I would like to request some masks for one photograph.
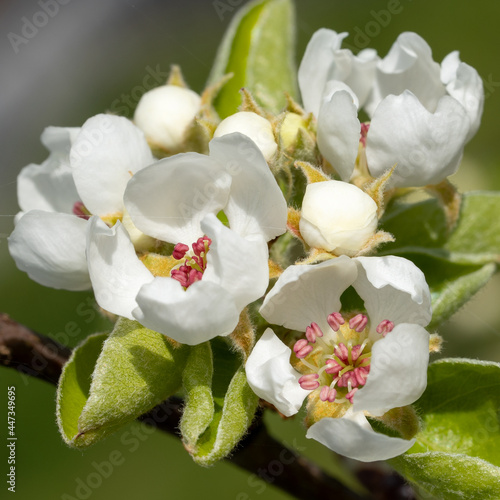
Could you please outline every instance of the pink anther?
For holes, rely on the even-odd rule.
[[[377,327],[376,329],[377,333],[382,334],[384,338],[388,333],[392,331],[394,327],[394,323],[392,321],[388,320],[383,320]]]
[[[362,332],[365,328],[368,322],[368,317],[362,314],[358,314],[349,320],[349,327],[357,332]]]
[[[334,349],[334,353],[342,362],[347,363],[349,362],[348,358],[349,352],[347,347],[342,343],[341,343]]]
[[[327,359],[325,363],[328,366],[325,368],[325,372],[329,374],[337,374],[345,367],[341,365],[338,362],[333,359]]]
[[[353,403],[353,398],[355,394],[358,390],[358,388],[355,388],[348,392],[345,397],[352,405]]]
[[[352,362],[355,362],[359,357],[362,351],[361,348],[363,347],[360,345],[355,345],[351,350],[351,356]]]
[[[348,387],[349,382],[351,382],[351,386],[355,387],[358,385],[354,375],[353,371],[348,371],[341,376],[337,384],[340,387]]]
[[[181,243],[179,243],[175,245],[172,255],[175,259],[179,260],[183,258],[189,249],[190,248],[186,245]]]
[[[337,391],[335,389],[325,385],[326,386],[323,386],[320,392],[320,398],[322,401],[326,401],[333,402],[335,401],[337,395]]]
[[[353,373],[357,383],[356,385],[365,385],[369,372],[369,366],[365,366],[367,367],[359,367],[354,369]]]
[[[312,343],[316,342],[316,338],[321,337],[324,335],[321,329],[317,323],[313,322],[311,325],[306,328],[306,337],[308,341]]]
[[[320,384],[319,384],[318,380],[319,376],[316,372],[311,374],[303,375],[303,376],[299,378],[298,382],[302,389],[307,390],[314,390],[318,388]]]
[[[361,123],[361,127],[360,140],[361,144],[365,147],[366,147],[366,142],[367,134],[369,130],[370,124],[369,122],[364,122],[366,123]]]
[[[310,353],[313,349],[313,347],[309,345],[306,339],[299,339],[295,344],[293,348],[294,351],[297,357],[297,358],[302,359],[309,355]]]
[[[338,331],[341,325],[342,325],[346,322],[345,321],[343,317],[340,313],[336,312],[333,313],[332,313],[327,317],[327,321],[329,325],[334,331]]]
[[[80,218],[87,220],[90,218],[90,214],[83,203],[80,201],[78,201],[74,203],[73,208],[72,210],[74,215],[78,216]]]

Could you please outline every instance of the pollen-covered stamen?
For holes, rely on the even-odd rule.
[[[358,314],[349,320],[349,327],[357,332],[361,332],[365,329],[368,322],[368,317],[362,314]]]
[[[298,379],[298,382],[302,389],[307,390],[313,390],[317,389],[320,385],[318,381],[319,375],[316,373],[312,373],[310,374],[304,375]]]
[[[78,216],[80,218],[87,220],[91,217],[91,214],[85,206],[81,201],[78,201],[74,203],[73,208],[72,210],[74,215]]]
[[[339,330],[340,326],[344,324],[345,322],[344,318],[343,317],[340,313],[336,312],[333,313],[332,313],[327,317],[327,321],[330,327],[336,332]]]
[[[189,248],[186,244],[179,243],[175,246],[172,255],[177,260],[185,259],[184,263],[179,267],[171,271],[171,277],[180,282],[183,287],[187,289],[191,285],[197,281],[201,280],[207,264],[207,254],[212,240],[206,236],[200,238],[194,243],[192,244],[193,254],[195,255],[188,255]]]
[[[388,333],[392,331],[394,327],[394,323],[392,321],[388,320],[383,320],[377,327],[376,329],[377,333],[382,334],[384,338]]]

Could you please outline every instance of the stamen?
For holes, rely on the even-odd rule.
[[[344,367],[335,360],[333,359],[327,359],[326,361],[326,365],[325,372],[329,374],[336,374],[340,372]]]
[[[319,384],[318,380],[319,376],[317,373],[312,373],[314,374],[309,374],[301,376],[298,381],[300,386],[305,390],[314,390],[318,388],[320,384]]]
[[[366,145],[367,134],[369,130],[370,124],[370,122],[364,122],[366,123],[361,123],[360,137],[360,141],[364,148]]]
[[[333,312],[335,313],[331,313],[327,318],[327,321],[330,327],[336,332],[339,330],[340,326],[344,324],[346,322],[345,321],[341,314],[337,312]]]
[[[177,269],[171,271],[170,276],[174,279],[180,282],[183,287],[187,288],[194,283],[202,279],[203,273],[206,268],[207,262],[206,255],[209,249],[209,245],[211,244],[211,239],[205,236],[192,243],[192,247],[194,255],[188,256],[189,246],[182,243],[175,245],[172,255],[177,260],[185,259],[184,263]]]
[[[345,398],[352,404],[353,404],[353,398],[355,394],[358,390],[358,388],[354,388],[346,394]]]
[[[183,258],[189,249],[190,248],[186,245],[181,243],[178,243],[174,248],[172,255],[175,259],[179,260]]]
[[[359,314],[350,319],[349,323],[349,327],[359,333],[363,331],[365,328],[368,322],[368,318],[363,314]]]
[[[87,210],[85,206],[81,201],[78,201],[74,203],[73,208],[72,210],[74,215],[78,216],[80,218],[87,220],[89,219],[91,215],[89,211]]]
[[[377,327],[376,329],[377,333],[382,334],[384,338],[388,333],[392,331],[394,327],[394,323],[392,321],[388,320],[383,320]]]
[[[334,354],[344,363],[348,363],[348,357],[349,353],[348,349],[344,343],[340,343],[334,350]]]
[[[311,325],[306,328],[306,332],[305,333],[307,338],[309,342],[314,343],[315,343],[317,338],[322,337],[324,335],[321,329],[317,323],[313,322]]]
[[[297,358],[302,359],[309,355],[310,353],[313,349],[313,347],[309,345],[306,339],[299,339],[295,344],[293,348],[294,351],[297,357]]]
[[[334,402],[336,398],[337,392],[336,390],[326,385],[322,387],[320,394],[320,398],[323,402],[324,401]]]

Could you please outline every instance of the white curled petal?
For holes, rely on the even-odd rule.
[[[49,159],[41,165],[31,164],[23,168],[17,179],[17,192],[19,205],[23,211],[35,210],[39,210],[72,214],[73,206],[80,198],[76,190],[71,169],[67,163],[57,162],[53,159]]]
[[[477,71],[472,67],[467,64],[460,61],[457,50],[444,58],[441,68],[441,78],[445,84],[449,95],[456,99],[465,109],[470,121],[470,128],[466,140],[468,141],[475,135],[480,125],[484,104],[484,90],[482,80]]]
[[[410,261],[401,257],[393,256],[383,257],[359,257],[354,260],[358,267],[358,275],[353,286],[364,302],[371,324],[372,335],[377,336],[375,330],[379,323],[384,320],[392,321],[396,325],[402,323],[413,323],[424,326],[428,324],[432,316],[430,291],[422,271]]]
[[[19,219],[13,232],[8,239],[9,250],[19,269],[28,273],[29,277],[42,285],[58,289],[77,290],[85,290],[91,287],[85,254],[85,236],[88,222],[73,215],[33,210],[26,213]]]
[[[349,94],[353,103],[358,110],[359,108],[359,101],[357,96],[355,92],[345,83],[339,80],[330,80],[325,84],[324,92],[321,103],[322,104],[329,102],[332,98],[334,94],[340,91],[344,91]],[[321,107],[320,110],[321,113]]]
[[[214,159],[222,170],[231,176],[232,180],[229,199],[224,211],[228,218],[231,229],[243,236],[252,235],[261,235],[268,241],[286,232],[287,206],[283,195],[270,169],[261,152],[252,140],[240,133],[233,133],[212,140],[209,145],[210,149],[210,157]]]
[[[353,411],[366,411],[375,416],[381,416],[390,409],[408,405],[416,401],[423,393],[427,384],[427,370],[429,358],[429,333],[419,325],[411,324],[400,324],[384,337],[376,342],[372,348],[370,371],[365,386],[354,394],[353,405]]]
[[[323,155],[337,172],[343,181],[349,181],[354,169],[356,159],[358,152],[361,126],[357,116],[357,109],[350,94],[345,91],[338,91],[332,97],[330,101],[323,104],[320,110],[318,120],[317,135],[318,147]]]
[[[134,317],[146,327],[164,334],[183,344],[194,345],[207,341],[217,336],[224,336],[230,334],[236,326],[239,320],[239,313],[230,294],[220,286],[203,279],[192,284],[185,290],[178,281],[171,278],[157,277],[152,282],[142,287],[137,296],[138,307],[133,312]]]
[[[123,195],[126,186],[132,175],[154,161],[151,151],[142,132],[126,118],[117,116],[100,114],[88,119],[83,126],[73,143],[70,154],[70,161],[76,186],[82,202],[92,214],[103,216],[109,214],[123,211]]]
[[[261,398],[272,404],[282,413],[287,416],[295,415],[300,409],[305,398],[311,392],[301,388],[298,381],[301,375],[293,369],[290,363],[291,350],[268,328],[256,344],[247,360],[245,367],[248,382],[253,391]]]
[[[371,117],[380,103],[389,94],[398,95],[407,89],[416,95],[424,107],[430,111],[434,111],[441,97],[445,95],[445,89],[440,78],[440,67],[432,58],[432,53],[431,49],[425,40],[415,33],[407,32],[401,34],[391,48],[387,56],[378,63],[373,91],[365,108]]]
[[[387,436],[374,431],[362,413],[357,413],[341,418],[323,418],[309,428],[305,437],[314,439],[339,454],[359,461],[368,462],[393,458],[407,451],[415,443],[415,439],[409,440]]]
[[[71,146],[74,140],[80,131],[80,127],[58,127],[50,126],[45,128],[41,136],[41,141],[51,153],[68,158]]]
[[[412,187],[436,184],[455,172],[461,159],[469,128],[469,119],[463,106],[455,99],[449,96],[442,97],[434,114],[428,112],[411,92],[407,91],[398,96],[389,96],[382,101],[373,117],[367,137],[367,146],[366,151],[368,167],[372,176],[377,177],[396,164],[396,168],[390,180],[391,185],[401,187]]]
[[[190,245],[204,234],[199,223],[207,213],[218,213],[227,203],[231,181],[230,175],[222,171],[216,163],[208,156],[196,153],[182,153],[177,155],[161,160],[137,173],[129,182],[124,197],[126,208],[135,226],[145,234],[165,241]]]
[[[316,322],[321,328],[329,329],[327,317],[331,312],[340,312],[340,296],[356,279],[357,271],[356,266],[352,260],[345,255],[316,265],[294,265],[287,268],[279,278],[275,285],[267,295],[259,312],[268,322],[303,332],[312,322]]]
[[[207,257],[207,266],[202,279],[219,285],[231,294],[236,307],[240,312],[247,305],[262,296],[265,292],[269,282],[268,249],[266,241],[259,236],[254,240],[245,239],[221,223],[214,214],[208,214],[201,223],[201,227],[204,232],[212,241]]]
[[[336,61],[338,63],[338,57],[345,52],[345,56],[349,61],[349,74],[344,81],[356,94],[359,101],[359,106],[363,107],[369,97],[375,78],[377,64],[380,59],[377,53],[374,49],[364,49],[354,56],[350,50],[343,50],[339,51]]]
[[[334,60],[334,52],[341,48],[342,40],[347,36],[347,32],[338,34],[334,31],[326,29],[320,29],[314,33],[309,42],[299,67],[298,76],[299,85],[305,110],[318,116],[322,95],[327,81],[331,80],[332,65]]]
[[[110,312],[133,320],[132,311],[137,305],[135,298],[140,288],[145,284],[153,280],[153,276],[147,268],[137,258],[134,247],[126,230],[119,221],[110,229],[99,217],[95,216],[90,219],[90,225],[87,240],[87,255],[89,271],[97,303],[104,309]]]

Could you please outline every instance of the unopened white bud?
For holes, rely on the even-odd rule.
[[[275,140],[271,123],[266,119],[253,112],[237,112],[223,120],[215,130],[214,137],[220,137],[235,132],[239,132],[247,136],[253,140],[265,157],[266,161],[270,161],[276,153],[277,149],[277,144]]]
[[[201,97],[193,91],[186,88],[173,85],[163,85],[155,88],[145,93],[140,99],[134,115],[134,122],[144,133],[148,142],[152,145],[160,147],[169,151],[176,151],[181,149],[185,141],[187,132],[200,109],[201,103]]]
[[[345,182],[332,180],[309,184],[304,195],[299,228],[302,236],[308,245],[312,247],[321,248],[339,255],[343,254],[351,256],[357,254],[374,234],[377,228],[378,221],[377,214],[377,206],[373,199],[357,187]]]
[[[296,142],[298,133],[300,128],[306,129],[306,125],[305,121],[301,115],[292,112],[286,113],[280,129],[280,135],[284,149],[294,146]]]

